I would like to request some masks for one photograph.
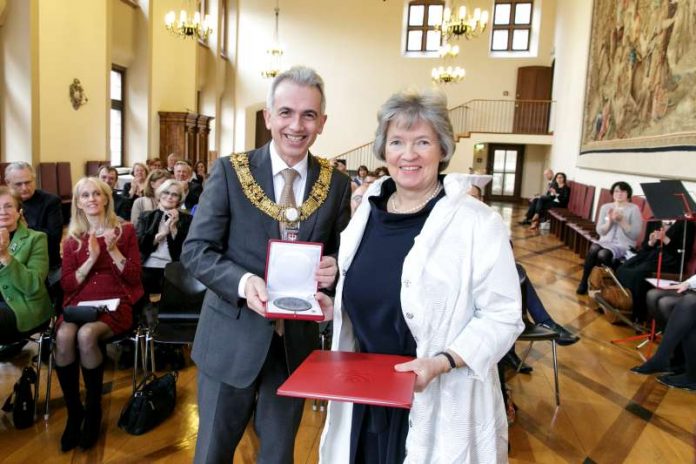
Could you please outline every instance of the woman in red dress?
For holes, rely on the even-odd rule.
[[[61,439],[61,450],[67,451],[77,446],[86,449],[94,445],[98,439],[101,420],[101,394],[103,383],[103,353],[99,343],[113,336],[128,331],[132,326],[132,307],[143,295],[141,280],[141,263],[134,227],[129,223],[124,223],[115,215],[111,189],[104,182],[92,177],[79,180],[74,188],[68,236],[63,243],[63,261],[61,284],[65,293],[64,302],[65,311],[83,301],[119,298],[120,302],[116,311],[101,313],[97,321],[80,325],[59,319],[56,337],[56,369],[68,412],[67,424]],[[83,408],[79,393],[79,364],[81,368],[86,389],[86,404]]]

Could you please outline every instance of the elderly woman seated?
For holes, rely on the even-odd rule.
[[[52,314],[51,304],[45,283],[48,272],[49,259],[46,234],[28,229],[21,216],[22,205],[20,196],[6,186],[0,186],[0,344],[11,344],[27,337],[47,322]]]
[[[157,208],[158,201],[155,195],[156,190],[163,182],[172,177],[172,175],[169,171],[161,169],[153,171],[147,176],[142,196],[136,199],[133,204],[130,221],[133,225],[137,225],[140,217],[144,212],[153,210]]]
[[[183,198],[184,188],[181,182],[172,179],[168,179],[158,187],[155,195],[158,199],[158,208],[141,215],[137,225],[136,232],[143,265],[143,283],[146,294],[161,293],[164,269],[169,262],[179,261],[183,244],[188,232],[192,219],[191,215],[178,209]]]

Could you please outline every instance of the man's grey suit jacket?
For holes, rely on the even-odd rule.
[[[246,306],[246,300],[238,297],[238,285],[241,278],[247,271],[264,278],[268,240],[280,238],[278,222],[256,209],[245,196],[230,159],[226,157],[216,161],[203,193],[183,249],[181,260],[185,267],[208,288],[194,342],[192,357],[200,369],[212,378],[237,388],[248,387],[257,376],[266,358],[274,330],[273,321],[264,318]],[[325,255],[337,255],[340,234],[350,220],[350,178],[337,171],[333,171],[328,195],[322,206],[309,218],[300,224],[299,241],[323,242]],[[317,346],[318,326],[316,322],[286,321],[284,339],[287,365],[291,373]],[[254,178],[269,198],[275,199],[269,148],[268,144],[249,153],[249,167]],[[318,162],[310,153],[306,186],[304,194],[305,200],[319,174],[320,167]]]

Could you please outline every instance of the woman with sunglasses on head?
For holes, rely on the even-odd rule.
[[[155,193],[158,203],[158,207],[141,215],[137,225],[137,236],[143,264],[143,284],[147,294],[161,293],[164,269],[168,263],[179,261],[183,244],[188,232],[192,219],[191,215],[178,209],[183,199],[184,188],[181,182],[169,178],[159,186]]]
[[[79,445],[83,449],[91,448],[99,438],[102,413],[101,406],[104,366],[103,342],[115,335],[127,332],[132,326],[133,308],[143,295],[141,280],[141,263],[133,226],[115,215],[111,187],[95,177],[86,177],[78,181],[74,189],[67,237],[63,242],[63,254],[61,284],[64,291],[64,313],[57,322],[55,358],[56,370],[68,412],[67,424],[61,439],[61,451],[68,451]],[[116,298],[120,301],[115,311],[101,312],[93,322],[67,322],[71,318],[69,314],[81,302]],[[79,389],[80,367],[86,389],[86,407],[82,405]]]

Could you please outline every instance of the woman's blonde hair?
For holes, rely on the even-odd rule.
[[[106,198],[105,217],[104,227],[116,229],[119,239],[122,231],[120,218],[115,214],[114,205],[111,188],[104,182],[95,177],[82,177],[75,185],[73,192],[71,207],[71,219],[68,228],[68,237],[74,239],[78,245],[77,249],[79,250],[82,244],[81,240],[89,231],[90,225],[84,211],[77,206],[80,199],[80,194],[87,184],[93,184],[101,193]]]
[[[20,214],[18,221],[18,223],[21,223],[26,226],[27,224],[23,214],[23,205],[21,197],[15,190],[7,186],[0,186],[0,197],[7,195],[11,197],[15,203],[17,209]]]

